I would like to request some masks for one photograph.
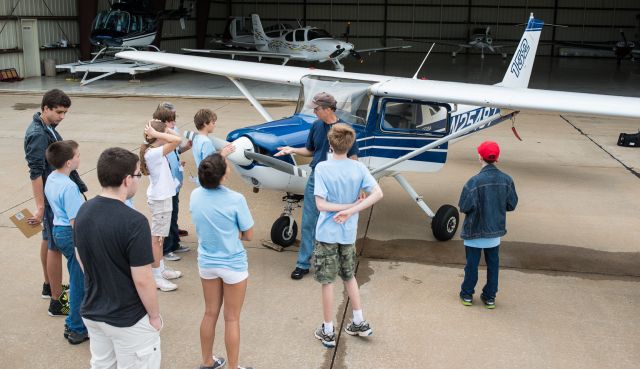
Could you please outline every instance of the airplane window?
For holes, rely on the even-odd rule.
[[[304,36],[305,30],[301,29],[295,31],[295,41],[303,41],[305,40]]]
[[[322,29],[319,29],[315,28],[317,29],[312,29],[308,30],[307,35],[307,39],[310,40],[321,38],[332,38],[331,34],[330,34],[326,31]]]
[[[290,32],[285,35],[285,40],[291,42],[293,42],[293,32]]]
[[[407,102],[387,102],[385,105],[385,112],[381,127],[385,130],[398,131],[421,131],[433,133],[445,133],[447,120],[447,110],[443,107],[417,103]]]

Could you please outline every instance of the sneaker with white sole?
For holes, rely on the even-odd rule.
[[[319,328],[315,330],[314,334],[315,338],[316,338],[321,341],[324,346],[328,348],[332,348],[336,346],[336,342],[335,331],[329,334],[325,333],[324,330],[324,322]]]
[[[170,269],[172,268],[165,267],[163,271],[161,273],[163,278],[169,280],[180,278],[182,276],[182,272],[176,270]]]
[[[175,251],[174,249],[173,253],[182,253],[189,252],[191,250],[190,247],[186,246],[182,244],[179,244],[179,246]]]
[[[181,257],[177,255],[173,252],[170,252],[164,255],[164,257],[165,260],[173,261],[177,261],[181,259]]]
[[[345,332],[350,335],[355,336],[360,336],[362,337],[371,336],[373,332],[368,322],[367,321],[363,321],[359,324],[355,324],[353,321],[345,328]]]
[[[164,292],[172,291],[177,289],[178,287],[177,285],[171,282],[164,278],[155,278],[155,280],[157,288]]]

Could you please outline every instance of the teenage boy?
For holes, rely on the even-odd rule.
[[[180,154],[187,151],[191,148],[191,141],[185,140],[178,147],[174,152],[166,156],[169,164],[174,181],[178,184],[176,188],[176,193],[172,198],[172,209],[169,234],[163,241],[163,255],[166,260],[177,261],[181,259],[177,254],[190,251],[190,247],[180,244],[180,230],[178,225],[179,203],[179,193],[183,183],[183,171],[184,173],[183,163],[180,159]],[[162,102],[157,108],[153,115],[153,119],[157,119],[166,124],[167,128],[172,129],[179,137],[180,133],[176,123],[176,110],[174,105],[169,102]]]
[[[323,323],[313,334],[325,347],[335,347],[336,343],[333,325],[333,283],[339,274],[344,283],[353,309],[353,320],[344,331],[349,335],[368,336],[373,333],[368,322],[364,320],[357,282],[355,278],[356,260],[356,250],[355,245],[359,212],[371,206],[383,197],[382,191],[368,169],[360,162],[348,159],[347,153],[355,141],[355,132],[350,126],[341,123],[333,125],[328,134],[328,141],[333,152],[332,159],[321,162],[316,166],[314,193],[317,207],[320,212],[315,233],[316,241],[313,253],[315,270],[314,278],[322,285]],[[362,190],[368,193],[367,198],[359,200],[359,195]]]
[[[314,114],[319,118],[313,124],[310,130],[305,147],[296,148],[288,147],[278,147],[279,152],[275,156],[294,154],[309,157],[313,157],[310,165],[312,172],[307,181],[304,196],[306,200],[303,205],[301,238],[300,247],[297,258],[296,266],[290,276],[295,280],[299,280],[309,273],[310,261],[313,252],[316,226],[319,214],[314,197],[314,176],[316,165],[321,162],[327,160],[329,154],[329,143],[326,136],[333,124],[342,122],[335,113],[337,106],[337,101],[333,96],[325,92],[320,92],[314,96],[308,106],[313,109]],[[352,159],[357,160],[358,147],[355,141],[346,154]]]
[[[515,210],[518,202],[518,198],[512,178],[498,169],[495,165],[500,155],[500,149],[497,143],[490,141],[485,141],[478,146],[477,151],[482,168],[479,173],[471,178],[464,186],[459,201],[459,208],[465,215],[461,236],[464,241],[466,257],[465,273],[460,294],[461,303],[466,306],[472,305],[474,291],[478,278],[478,266],[481,254],[483,250],[487,267],[487,282],[481,295],[481,299],[487,309],[495,309],[495,299],[498,288],[499,262],[499,247],[502,236],[506,234],[506,212]]]
[[[209,139],[208,135],[214,131],[215,126],[217,119],[217,115],[211,109],[199,109],[194,116],[194,123],[198,133],[193,137],[192,144],[192,151],[194,158],[196,168],[198,168],[202,160],[206,157],[215,153],[216,151],[211,140]],[[225,158],[236,149],[230,144],[222,149],[220,153]]]
[[[51,143],[63,140],[56,128],[65,117],[71,105],[71,100],[64,92],[58,89],[54,89],[46,92],[43,96],[41,104],[41,111],[34,114],[32,120],[25,133],[24,142],[25,158],[28,164],[33,195],[36,203],[36,210],[28,222],[33,225],[43,223],[43,228],[40,255],[44,277],[41,296],[50,300],[48,312],[52,316],[67,315],[69,307],[63,292],[62,281],[62,266],[61,253],[57,248],[51,234],[53,223],[53,214],[44,194],[44,189],[48,175],[54,170],[47,161],[45,155],[46,149]],[[76,171],[72,171],[69,178],[76,184],[82,193],[87,192],[87,187]]]
[[[88,340],[88,334],[80,315],[80,307],[84,294],[84,276],[75,255],[73,232],[73,228],[77,212],[85,200],[78,187],[69,177],[71,172],[78,169],[80,162],[80,156],[77,142],[69,140],[54,142],[46,149],[46,160],[56,169],[48,176],[44,191],[54,215],[52,233],[55,244],[67,260],[67,267],[70,281],[69,298],[70,310],[65,322],[64,337],[72,344],[78,344]]]
[[[127,206],[124,201],[134,196],[138,188],[141,175],[138,156],[123,148],[109,148],[100,155],[97,165],[97,175],[102,188],[101,194],[88,201],[80,209],[75,220],[75,237],[77,253],[85,274],[85,289],[86,295],[81,308],[81,314],[90,336],[91,368],[142,368],[155,369],[160,368],[161,354],[159,333],[163,324],[160,314],[155,281],[152,274],[151,265],[154,260],[151,247],[151,234],[149,224],[145,216]]]

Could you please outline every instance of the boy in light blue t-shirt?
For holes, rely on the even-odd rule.
[[[76,215],[85,200],[78,187],[69,177],[70,173],[78,168],[80,161],[78,145],[74,140],[53,142],[46,150],[46,159],[56,170],[49,175],[46,182],[44,191],[54,214],[52,235],[56,244],[67,260],[67,266],[70,280],[69,299],[69,313],[65,322],[64,337],[72,344],[79,344],[89,339],[87,331],[80,315],[80,308],[84,295],[84,276],[75,253],[73,228]]]
[[[315,279],[322,284],[323,314],[324,322],[313,334],[327,347],[335,347],[336,343],[333,325],[333,283],[338,275],[343,281],[352,305],[353,313],[353,320],[345,329],[347,334],[365,337],[373,334],[370,326],[363,316],[358,287],[355,277],[356,259],[355,241],[357,233],[358,213],[372,205],[383,197],[382,191],[369,171],[362,163],[347,158],[347,153],[355,140],[355,132],[348,124],[338,123],[333,125],[328,134],[329,143],[333,152],[332,158],[317,165],[315,169],[315,182],[314,193],[317,207],[320,212],[316,228],[316,240],[314,252]],[[362,189],[370,195],[363,199],[360,195]]]
[[[192,140],[192,151],[194,158],[196,169],[199,168],[201,161],[208,156],[217,152],[211,140],[208,135],[214,131],[215,126],[217,119],[217,115],[211,109],[201,109],[194,115],[194,121],[197,131]],[[232,145],[228,145],[222,149],[220,153],[225,158],[234,151],[234,147]]]

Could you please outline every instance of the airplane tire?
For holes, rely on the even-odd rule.
[[[451,239],[455,234],[457,230],[459,222],[459,213],[456,207],[449,205],[443,205],[438,210],[432,220],[431,226],[434,237],[440,241],[446,241]]]
[[[291,232],[288,232],[289,224],[289,216],[280,216],[273,224],[271,230],[271,238],[272,242],[281,246],[286,247],[291,246],[295,242],[298,230],[297,224],[294,220]]]

